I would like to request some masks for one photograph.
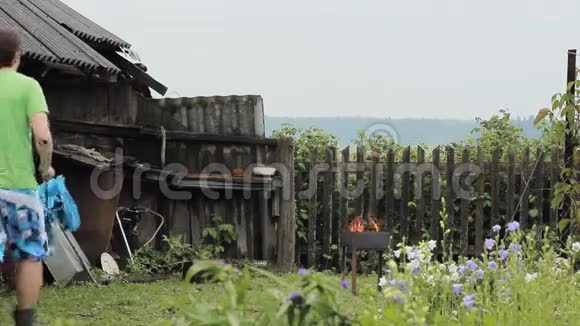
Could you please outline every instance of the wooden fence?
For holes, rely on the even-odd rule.
[[[491,227],[497,224],[504,225],[509,221],[518,220],[523,230],[535,225],[539,227],[547,225],[556,226],[558,219],[558,210],[551,208],[551,200],[554,196],[554,186],[559,180],[561,162],[557,148],[546,153],[543,149],[533,150],[526,148],[517,154],[511,149],[505,153],[498,147],[487,158],[481,148],[465,148],[458,154],[454,147],[434,148],[429,162],[422,147],[404,149],[402,153],[397,153],[392,149],[384,153],[374,153],[369,162],[360,146],[351,157],[350,146],[338,153],[335,148],[327,148],[324,154],[313,153],[309,162],[304,162],[305,171],[297,171],[296,180],[297,218],[303,217],[302,233],[305,238],[297,242],[297,262],[312,267],[328,261],[336,263],[340,253],[340,232],[347,228],[353,216],[376,217],[383,230],[393,233],[393,245],[404,238],[410,243],[415,243],[423,239],[443,240],[443,227],[453,230],[445,236],[447,243],[452,243],[455,254],[468,255],[479,255],[483,249],[484,238],[491,234]]]

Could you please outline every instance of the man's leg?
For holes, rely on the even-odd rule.
[[[33,308],[38,303],[41,285],[42,285],[43,271],[42,261],[25,260],[17,263],[16,276],[16,291],[18,306],[18,310],[25,310]]]
[[[43,274],[43,270],[42,261],[24,260],[16,264],[16,284],[17,308],[14,313],[14,317],[16,326],[34,326],[35,313],[34,308],[38,303]]]

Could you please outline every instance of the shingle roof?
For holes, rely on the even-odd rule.
[[[116,73],[120,70],[112,63],[88,45],[81,39],[73,34],[60,24],[44,10],[39,9],[38,3],[43,3],[42,8],[48,6],[47,2],[60,2],[52,0],[31,1],[27,0],[0,0],[0,25],[13,27],[18,30],[22,39],[22,49],[25,57],[62,64],[72,65],[82,68],[92,70],[103,69],[110,72]],[[52,10],[57,11],[56,7]]]
[[[86,40],[97,43],[103,43],[119,47],[130,47],[131,45],[117,36],[105,29],[58,0],[37,0],[32,2],[45,13],[60,24],[71,30],[73,34]]]

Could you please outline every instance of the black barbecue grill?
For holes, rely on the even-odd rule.
[[[347,270],[346,265],[346,256],[349,249],[352,253],[351,267],[352,271],[352,291],[356,296],[357,255],[359,251],[373,251],[377,252],[379,257],[377,274],[379,281],[382,276],[383,268],[383,254],[388,248],[390,243],[391,235],[386,232],[353,232],[348,230],[342,231],[342,266],[343,274],[342,279],[346,277]]]

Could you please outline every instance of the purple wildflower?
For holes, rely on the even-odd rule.
[[[508,251],[504,250],[505,249],[500,249],[499,252],[499,256],[502,261],[505,261],[507,259],[508,255]]]
[[[476,270],[478,266],[477,263],[472,260],[468,260],[467,263],[467,264],[471,271],[475,271]]]
[[[300,268],[298,271],[298,275],[302,276],[311,274],[312,273],[308,270],[303,268]]]
[[[461,284],[453,284],[453,289],[454,293],[458,295],[462,292],[463,288],[463,285]]]
[[[474,306],[474,300],[476,296],[475,292],[474,294],[468,295],[463,298],[463,303],[466,307],[471,308]]]
[[[295,292],[286,297],[286,301],[290,301],[296,304],[298,304],[302,302],[303,297],[302,293],[299,293]]]
[[[514,232],[520,229],[520,225],[519,222],[515,221],[514,221],[507,224],[507,231],[510,232]]]
[[[465,274],[466,268],[466,266],[464,265],[459,265],[459,272],[461,275]]]
[[[416,267],[416,268],[412,270],[412,275],[415,275],[419,273],[420,271],[420,267]]]
[[[342,280],[341,283],[341,287],[344,289],[349,289],[350,285],[348,281],[344,280]]]
[[[403,296],[399,295],[400,294],[396,294],[392,296],[393,300],[397,303],[399,304],[403,304],[404,300]]]
[[[494,248],[495,244],[495,240],[491,239],[492,238],[487,238],[486,240],[485,238],[484,246],[486,249],[491,251]]]
[[[484,278],[484,273],[483,269],[478,269],[475,274],[477,279],[481,279],[480,280]]]
[[[390,281],[389,282],[391,286],[396,286],[397,285],[397,281],[398,280],[394,279]]]
[[[488,269],[489,269],[493,271],[497,270],[496,269],[496,265],[495,261],[489,261],[487,265]]]
[[[492,228],[492,231],[495,233],[499,232],[501,230],[501,226],[496,224],[496,226],[495,224]]]
[[[521,245],[516,243],[512,243],[509,248],[510,248],[510,249],[514,254],[518,254],[522,247]]]

